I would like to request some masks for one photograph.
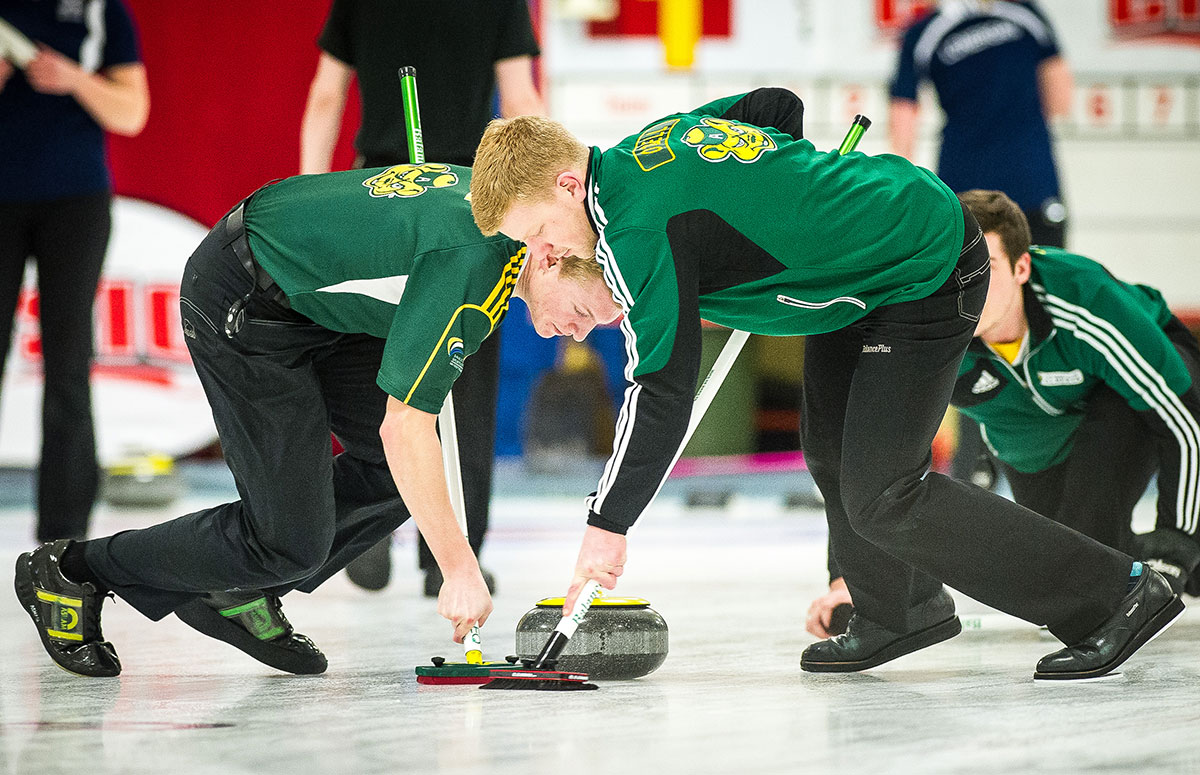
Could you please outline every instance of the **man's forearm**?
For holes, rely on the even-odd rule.
[[[1039,92],[1044,114],[1047,119],[1069,116],[1073,98],[1073,76],[1063,57],[1057,56],[1046,60],[1039,65],[1037,73]]]
[[[457,571],[476,567],[477,563],[454,515],[442,466],[441,447],[435,429],[436,416],[405,406],[393,398],[389,398],[389,409],[381,433],[388,465],[401,496],[415,520],[420,531],[444,574],[449,575]]]
[[[498,61],[494,67],[502,117],[508,118],[520,115],[546,115],[545,106],[533,80],[531,58],[527,56],[520,56]]]
[[[340,131],[341,115],[344,99],[340,105],[333,105],[329,99],[321,103],[315,103],[311,94],[302,122],[301,133],[300,174],[312,174],[329,172],[334,148]]]
[[[686,392],[673,395],[656,395],[642,386],[627,394],[634,400],[627,400],[616,430],[619,439],[626,441],[617,445],[594,495],[587,499],[589,509],[588,524],[613,533],[625,534],[653,499],[669,472],[687,428],[692,406],[692,396]]]

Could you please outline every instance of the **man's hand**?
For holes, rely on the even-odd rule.
[[[603,587],[610,590],[615,588],[618,577],[623,574],[626,560],[626,536],[614,533],[592,526],[587,526],[579,554],[573,578],[564,602],[563,616],[569,615],[584,585],[590,579],[594,579]]]
[[[843,604],[852,605],[851,597],[844,579],[840,577],[831,581],[829,592],[813,601],[808,611],[806,623],[806,630],[811,634],[822,639],[830,638],[835,634],[829,630],[833,612],[838,606]]]
[[[451,574],[444,574],[444,580],[439,594],[437,610],[439,614],[454,624],[453,641],[461,644],[465,637],[476,624],[483,626],[493,609],[493,602],[477,565]]]
[[[75,62],[43,44],[39,44],[37,56],[26,67],[25,74],[32,88],[41,93],[61,96],[74,94],[88,74]]]

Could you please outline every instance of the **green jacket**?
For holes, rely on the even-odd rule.
[[[253,255],[286,294],[292,307],[323,327],[342,332],[368,334],[387,340],[377,383],[390,395],[423,411],[437,413],[468,358],[503,318],[525,254],[524,246],[501,235],[484,238],[475,226],[467,199],[471,170],[464,167],[427,163],[292,177],[256,191],[246,206],[246,226]]]
[[[625,533],[660,487],[686,429],[699,371],[701,318],[756,334],[787,335],[828,332],[847,326],[879,306],[923,298],[947,281],[959,256],[964,236],[961,206],[954,194],[931,173],[897,156],[818,151],[801,136],[799,99],[785,90],[762,89],[660,119],[606,152],[594,148],[589,160],[586,208],[598,237],[597,256],[604,267],[605,281],[626,313],[622,324],[629,358],[626,374],[632,380],[618,424],[615,450],[596,494],[589,500],[590,524]]]
[[[1034,247],[1030,280],[1022,289],[1029,329],[1015,364],[1010,364],[978,339],[973,341],[960,367],[952,403],[980,423],[989,449],[1002,461],[1023,473],[1039,472],[1063,462],[1070,455],[1074,434],[1084,418],[1089,394],[1103,383],[1119,394],[1165,437],[1176,439],[1160,462],[1160,510],[1173,504],[1181,524],[1195,525],[1200,505],[1200,426],[1186,398],[1193,383],[1183,359],[1163,330],[1174,319],[1161,294],[1155,289],[1116,280],[1103,266],[1087,258],[1049,247]],[[1180,481],[1176,499],[1162,495]]]

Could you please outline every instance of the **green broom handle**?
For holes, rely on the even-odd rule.
[[[469,540],[465,514],[465,502],[458,449],[457,430],[452,393],[448,393],[439,414],[438,422],[440,429],[443,468],[448,487],[453,512],[464,537]],[[425,160],[416,83],[416,69],[412,65],[399,68],[410,164],[423,164]],[[466,661],[470,664],[482,664],[482,643],[478,625],[473,625],[463,644]]]

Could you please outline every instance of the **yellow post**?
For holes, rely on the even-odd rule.
[[[666,64],[671,68],[689,69],[693,66],[696,44],[700,41],[702,25],[702,0],[658,0],[659,8],[659,35],[664,44]]]

